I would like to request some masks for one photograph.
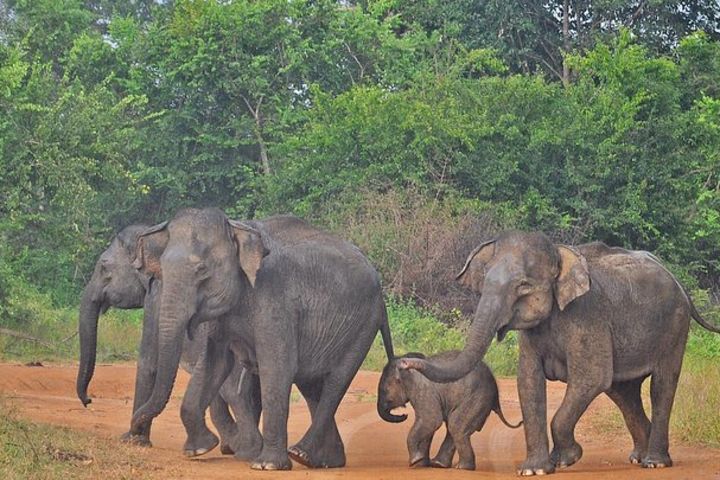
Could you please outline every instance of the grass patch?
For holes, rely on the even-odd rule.
[[[148,464],[145,458],[148,454],[138,447],[133,447],[64,428],[32,423],[19,419],[7,402],[0,399],[0,478],[7,479],[62,480],[70,478],[75,479],[138,479],[149,478],[151,472],[156,473],[157,467]]]
[[[426,355],[431,355],[449,350],[461,350],[464,346],[468,325],[455,310],[447,316],[454,319],[457,326],[448,325],[440,321],[432,311],[417,306],[410,302],[403,302],[390,297],[387,301],[388,318],[395,352],[397,356],[409,352],[420,352]],[[497,376],[511,376],[517,372],[518,346],[516,332],[510,332],[501,344],[494,340],[484,359]],[[379,333],[362,367],[367,370],[380,371],[388,361]]]
[[[691,442],[697,442],[713,446],[720,447],[720,390],[720,356],[713,358],[691,355],[686,355],[676,395],[671,421],[671,434],[681,440]]]
[[[6,327],[29,335],[50,344],[50,346],[27,340],[4,335],[0,335],[0,360],[5,361],[11,360],[24,362],[35,361],[62,361],[79,359],[78,318],[78,309],[51,309],[39,312],[32,322],[14,322]],[[132,311],[111,309],[99,318],[98,326],[97,362],[112,362],[133,360],[137,358],[142,328],[143,311],[138,309]]]
[[[5,292],[0,305],[0,327],[25,334],[42,341],[41,343],[6,335],[0,333],[0,360],[31,361],[44,361],[75,360],[79,359],[78,319],[79,315],[78,308],[59,308],[54,305],[50,295],[38,292],[35,288],[18,280]],[[142,326],[143,313],[141,309],[135,310],[123,310],[111,309],[99,318],[98,330],[97,361],[104,362],[134,360],[137,356]]]

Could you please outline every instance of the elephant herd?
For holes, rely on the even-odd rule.
[[[620,408],[635,445],[629,461],[648,467],[670,467],[668,425],[691,317],[710,331],[720,332],[699,315],[685,289],[654,255],[593,243],[572,247],[553,244],[544,234],[510,231],[478,246],[469,256],[457,279],[481,295],[464,350],[427,357],[419,353],[395,357],[379,275],[357,247],[290,215],[250,221],[233,221],[217,208],[181,210],[169,221],[150,227],[138,225],[124,228],[100,257],[82,296],[79,325],[81,352],[76,391],[84,405],[89,404],[88,387],[95,368],[98,317],[109,308],[145,308],[131,423],[123,441],[149,446],[151,425],[167,404],[180,365],[192,375],[179,412],[187,434],[184,455],[200,456],[220,444],[221,452],[249,462],[252,469],[289,470],[293,461],[312,468],[344,467],[347,458],[335,419],[336,410],[379,330],[388,359],[378,387],[377,411],[383,420],[399,423],[407,416],[391,414],[392,409],[410,402],[417,416],[407,439],[411,465],[450,467],[457,450],[460,468],[475,469],[475,459],[469,439],[493,410],[511,428],[502,413],[494,377],[482,359],[495,335],[500,341],[509,330],[519,330],[520,348],[518,387],[528,456],[517,472],[522,475],[546,474],[579,461],[583,450],[574,437],[575,424],[593,399],[604,391]],[[311,425],[297,444],[288,445],[287,425],[291,387],[294,383],[304,398],[311,414]],[[551,423],[552,451],[547,433],[545,381],[565,381],[567,392]],[[444,421],[449,430],[436,457],[429,459],[430,440]],[[641,400],[640,387],[651,376],[652,419],[648,419]],[[206,426],[205,413],[208,409],[220,439]]]

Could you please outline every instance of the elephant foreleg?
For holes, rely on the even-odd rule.
[[[547,432],[547,421],[546,380],[540,357],[534,352],[522,335],[521,339],[518,374],[517,380],[519,396],[523,418],[527,452],[526,460],[520,466],[518,474],[525,476],[529,475],[554,473],[554,465],[550,460]]]
[[[137,366],[133,408],[133,414],[150,399],[155,383],[158,358],[158,330],[159,288],[153,281],[150,285],[150,290],[145,297],[143,326]],[[133,430],[132,428],[121,437],[122,441],[143,446],[151,446],[150,435],[152,420],[148,420]]]
[[[576,424],[594,398],[611,387],[612,381],[612,348],[608,336],[595,335],[593,342],[592,349],[585,348],[580,352],[574,352],[568,355],[567,364],[567,387],[564,398],[553,419],[551,425],[554,447],[550,456],[556,467],[563,468],[572,465],[582,457],[582,448],[575,439],[574,432]],[[577,341],[573,344],[586,346],[588,342]],[[592,357],[592,362],[587,361],[588,356]]]
[[[205,411],[218,394],[221,387],[233,366],[234,357],[225,343],[212,341],[208,341],[207,347],[201,355],[193,370],[191,379],[184,397],[181,408],[181,417],[188,436],[184,448],[185,456],[195,456],[204,454],[213,449],[218,443],[218,439],[208,428],[205,422]]]
[[[256,355],[260,384],[263,417],[262,422],[263,445],[259,456],[253,459],[250,466],[256,470],[288,470],[292,468],[288,452],[288,434],[287,427],[291,387],[297,371],[297,359],[296,346],[286,338],[275,333],[287,328],[285,312],[275,310],[280,306],[271,304],[264,308],[265,314],[262,328],[258,328],[255,333]]]
[[[439,410],[434,410],[425,415],[418,415],[407,437],[407,445],[409,456],[409,466],[414,467],[419,466],[423,467],[430,466],[429,453],[430,448],[434,434],[441,425],[443,420],[440,414]]]

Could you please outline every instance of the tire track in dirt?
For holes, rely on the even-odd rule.
[[[312,471],[296,464],[291,472],[257,472],[250,470],[247,464],[219,454],[217,450],[197,459],[185,459],[180,451],[185,435],[179,416],[180,399],[187,385],[188,375],[180,371],[177,383],[165,412],[154,423],[152,435],[153,447],[145,456],[157,467],[157,478],[191,478],[216,479],[238,478],[287,479],[430,479],[445,478],[456,479],[515,478],[516,466],[523,460],[525,451],[523,430],[506,428],[493,413],[482,431],[471,437],[477,460],[477,472],[447,471],[426,468],[409,470],[407,463],[406,436],[414,420],[410,408],[408,421],[400,424],[385,423],[376,415],[375,396],[379,373],[359,372],[338,411],[338,426],[346,446],[347,468]],[[90,391],[94,401],[86,410],[74,395],[77,365],[34,367],[0,364],[0,393],[22,416],[35,421],[64,426],[115,439],[127,430],[131,414],[135,371],[134,364],[98,365]],[[661,470],[644,470],[625,461],[632,444],[628,433],[617,435],[592,431],[583,418],[578,427],[577,436],[585,451],[583,459],[576,465],[559,473],[556,478],[563,480],[604,478],[642,480],[689,479],[720,480],[720,450],[674,444],[671,451],[677,467]],[[514,424],[521,418],[514,379],[499,379],[501,401],[506,418]],[[309,425],[310,415],[303,401],[291,404],[288,429],[290,442],[299,440]],[[564,395],[564,384],[548,383],[548,409],[553,412]],[[595,401],[591,407],[594,411],[615,407],[604,397]],[[435,435],[432,453],[436,451],[444,436],[443,429]]]

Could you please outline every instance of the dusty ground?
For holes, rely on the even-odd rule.
[[[337,413],[338,425],[346,445],[347,468],[322,471],[310,470],[298,465],[290,472],[254,472],[244,463],[220,455],[218,449],[199,459],[186,459],[181,454],[184,432],[178,415],[180,398],[188,377],[182,372],[167,409],[154,424],[152,435],[153,448],[143,453],[153,478],[192,478],[215,479],[241,478],[326,479],[434,479],[443,477],[452,479],[515,478],[515,469],[525,456],[523,429],[509,430],[492,414],[482,432],[476,433],[472,440],[477,458],[477,472],[467,472],[454,470],[418,469],[410,470],[407,466],[406,436],[413,418],[402,424],[387,424],[377,416],[374,402],[378,373],[359,372]],[[117,365],[99,366],[90,389],[93,402],[86,410],[75,396],[76,365],[34,367],[0,364],[0,393],[16,405],[21,415],[35,421],[65,426],[114,439],[126,431],[131,413],[135,365]],[[580,462],[554,477],[562,480],[599,478],[628,479],[720,479],[720,450],[673,444],[671,451],[676,467],[662,470],[645,470],[626,462],[632,444],[628,433],[617,435],[592,431],[589,422],[581,420],[577,436],[586,453]],[[499,380],[501,401],[507,418],[514,423],[520,418],[515,381]],[[292,403],[289,424],[290,442],[299,439],[309,424],[309,414],[303,401]],[[549,411],[554,412],[563,397],[564,385],[550,382],[548,392]],[[603,396],[591,406],[591,415],[614,406]],[[443,436],[438,434],[433,449],[437,448]]]

